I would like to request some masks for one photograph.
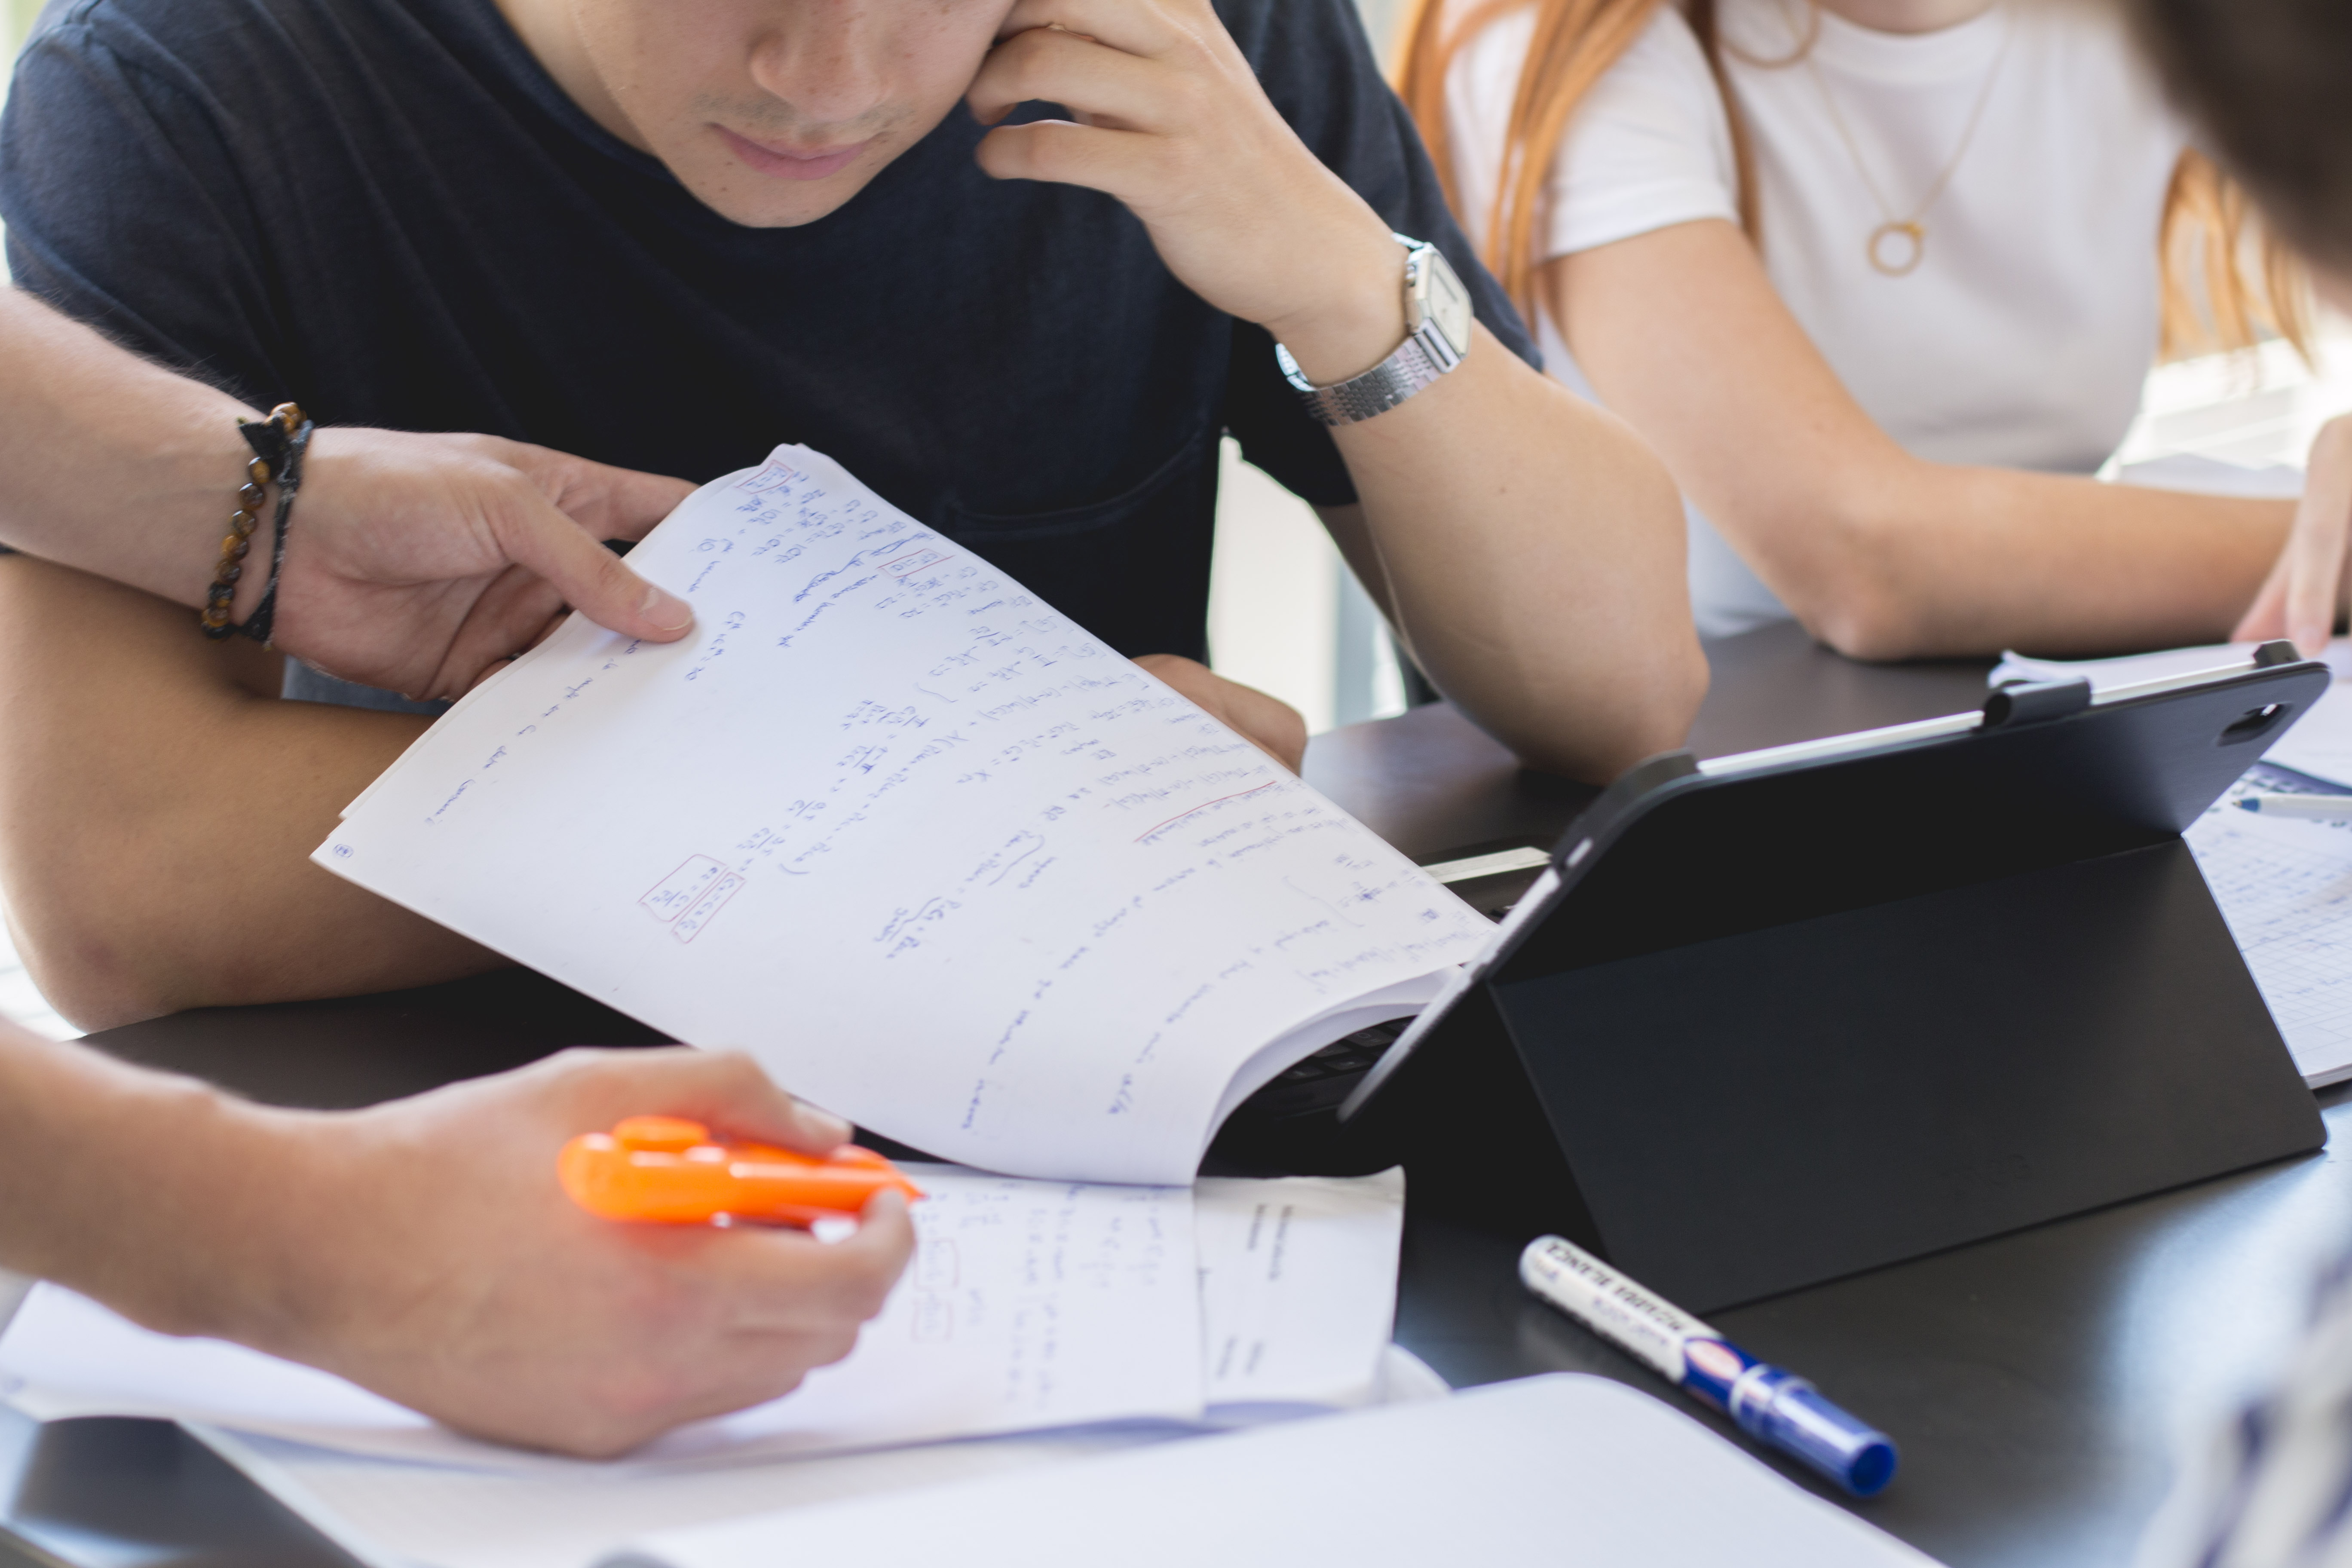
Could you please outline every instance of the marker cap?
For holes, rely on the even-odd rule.
[[[1822,1397],[1809,1383],[1783,1373],[1761,1400],[1735,1401],[1735,1417],[1745,1430],[1798,1458],[1857,1496],[1873,1496],[1889,1484],[1896,1467],[1896,1452],[1890,1439]]]

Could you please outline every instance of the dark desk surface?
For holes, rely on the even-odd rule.
[[[1719,1314],[1719,1326],[1753,1352],[1798,1369],[1898,1438],[1904,1470],[1888,1495],[1857,1510],[1956,1568],[2124,1564],[2168,1485],[2177,1433],[2210,1428],[2266,1371],[2294,1334],[2311,1268],[2352,1238],[2352,1172],[2330,1151]],[[644,1042],[649,1033],[534,976],[509,973],[390,997],[182,1015],[107,1032],[95,1042],[129,1058],[200,1073],[260,1098],[316,1106],[354,1105],[513,1064],[564,1044]],[[69,1422],[42,1433],[0,1412],[0,1561],[95,1565],[344,1564],[350,1562],[176,1430],[150,1421]],[[1523,777],[1501,748],[1442,706],[1323,736],[1311,748],[1308,778],[1417,859],[1555,837],[1591,792]],[[1658,1381],[1521,1293],[1512,1245],[1414,1215],[1407,1226],[1397,1337],[1457,1385],[1564,1368],[1603,1373],[1658,1391]],[[1692,742],[1707,756],[1967,710],[1982,702],[1983,664],[1869,668],[1833,658],[1781,626],[1715,646],[1715,686]],[[2352,1126],[2352,1091],[2322,1096],[2331,1131]]]

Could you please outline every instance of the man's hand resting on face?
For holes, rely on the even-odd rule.
[[[1219,676],[1199,662],[1180,656],[1161,654],[1139,657],[1135,663],[1243,736],[1290,772],[1300,771],[1307,739],[1305,719],[1294,709],[1276,698]]]
[[[1271,331],[1318,385],[1347,379],[1383,359],[1402,340],[1404,255],[1376,212],[1309,150],[1276,109],[1208,0],[1016,0],[966,98],[976,118],[993,126],[1020,103],[1040,100],[1066,107],[1075,118],[995,128],[980,143],[978,161],[988,174],[1086,185],[1117,197],[1142,221],[1170,271],[1212,306]]]
[[[620,469],[498,437],[328,428],[315,436],[289,532],[274,630],[274,645],[331,674],[418,698],[455,698],[495,664],[530,647],[567,605],[622,634],[666,643],[681,637],[693,619],[686,602],[641,580],[601,541],[638,539],[692,491],[687,482]],[[256,589],[239,595],[240,618]]]

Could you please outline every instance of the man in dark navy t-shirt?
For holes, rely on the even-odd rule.
[[[699,481],[793,439],[826,451],[897,504],[1003,566],[1127,654],[1201,658],[1220,435],[1313,504],[1437,686],[1533,763],[1597,779],[1681,738],[1704,680],[1682,584],[1680,509],[1662,469],[1622,428],[1533,369],[1524,331],[1454,225],[1412,124],[1377,71],[1348,0],[55,0],[21,63],[0,135],[0,207],[18,281],[161,359],[198,369],[260,406],[292,398],[326,422],[489,432]],[[0,706],[70,700],[91,748],[184,747],[199,772],[229,749],[164,689],[228,676],[131,667],[104,689],[19,670],[0,677]],[[221,775],[226,792],[302,822],[415,732],[337,729],[332,763],[294,787],[248,765]],[[380,946],[364,975],[328,955],[259,992],[425,977],[446,963],[400,962],[399,912],[344,909],[350,889],[300,892]],[[218,853],[212,903],[284,900],[309,871],[225,840]],[[1263,741],[1269,702],[1163,656],[1154,668]],[[0,614],[53,615],[32,591]]]

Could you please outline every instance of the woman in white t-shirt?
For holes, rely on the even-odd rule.
[[[1691,579],[1701,629],[1718,636],[1791,615],[1839,649],[1874,658],[2026,649],[2087,652],[2214,640],[2240,628],[2288,533],[2291,503],[2116,487],[2090,479],[2124,437],[2161,340],[2202,324],[2226,345],[2252,342],[2257,318],[2301,336],[2291,268],[2274,258],[2258,291],[2239,272],[2241,201],[2198,154],[2116,20],[2097,5],[1937,0],[1429,0],[1409,27],[1402,88],[1493,268],[1535,313],[1555,374],[1628,418],[1664,457],[1693,504]],[[2221,285],[2192,303],[2165,273],[2200,270]]]

